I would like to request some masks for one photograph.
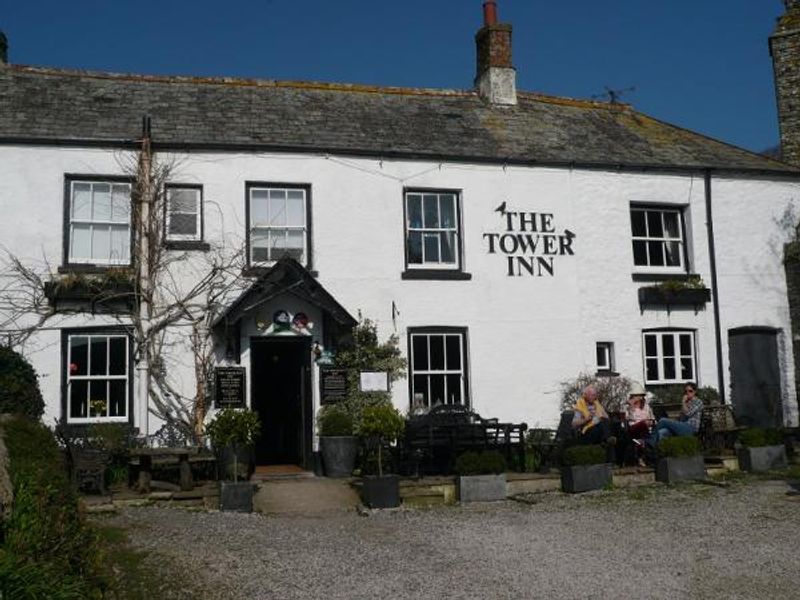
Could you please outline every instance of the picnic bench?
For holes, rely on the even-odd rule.
[[[496,450],[504,456],[509,465],[516,462],[522,471],[525,467],[525,447],[524,434],[527,428],[526,424],[502,423],[496,418],[485,419],[464,405],[437,405],[424,414],[411,416],[407,423],[401,447],[402,463],[411,467],[411,471],[417,474],[448,474],[452,472],[457,457],[464,452]]]

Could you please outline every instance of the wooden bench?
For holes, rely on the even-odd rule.
[[[179,486],[182,491],[190,491],[195,487],[190,463],[200,460],[214,461],[214,457],[203,455],[204,449],[196,446],[177,448],[134,448],[129,450],[129,457],[134,460],[131,464],[138,465],[139,470],[137,481],[134,487],[140,493],[149,493],[152,479],[153,462],[160,460],[172,460],[177,459],[179,471]]]

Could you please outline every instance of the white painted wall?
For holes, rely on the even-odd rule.
[[[407,328],[419,326],[459,326],[468,328],[470,390],[473,407],[483,415],[552,427],[559,411],[559,382],[594,368],[596,340],[615,343],[617,371],[642,381],[642,329],[654,327],[684,327],[696,330],[699,385],[717,385],[713,308],[710,302],[704,310],[640,311],[636,292],[643,283],[632,280],[633,264],[630,236],[630,202],[685,206],[692,270],[711,284],[703,175],[511,167],[264,153],[195,153],[175,156],[179,166],[175,182],[204,184],[206,241],[234,248],[243,244],[245,233],[245,181],[307,183],[312,188],[313,264],[322,285],[354,316],[358,311],[377,322],[382,338],[397,332],[405,354]],[[788,206],[797,209],[800,183],[791,179],[714,176],[713,197],[725,370],[727,366],[727,329],[743,325],[771,325],[789,334],[788,308],[779,249],[788,234],[777,222]],[[123,174],[119,153],[104,150],[0,146],[0,201],[7,217],[0,222],[0,244],[29,261],[47,257],[53,268],[61,263],[64,173]],[[403,190],[407,186],[461,190],[464,269],[473,276],[469,281],[402,281],[404,263]],[[488,253],[484,233],[503,232],[504,220],[494,209],[504,200],[509,210],[551,213],[558,234],[567,228],[576,234],[573,256],[555,256],[553,277],[507,277],[504,256]],[[60,411],[60,350],[57,332],[44,332],[25,349],[42,377],[50,420]],[[787,422],[798,422],[790,346],[786,337],[784,372]],[[401,410],[408,406],[408,385],[404,380],[394,386],[394,401]],[[176,366],[175,378],[192,389],[192,372]],[[181,268],[179,274],[191,279],[192,268]],[[242,337],[257,334],[247,324]],[[245,343],[241,363],[249,367]],[[400,312],[392,322],[392,302]],[[283,309],[300,310],[281,301]]]

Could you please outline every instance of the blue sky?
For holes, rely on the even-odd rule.
[[[474,34],[481,23],[481,0],[238,0],[216,1],[138,0],[0,0],[0,27],[10,40],[9,61],[21,64],[155,74],[202,75],[347,82],[385,85],[466,89],[472,86],[475,65]],[[784,7],[779,0],[498,0],[500,20],[514,25],[514,56],[519,89],[587,99],[605,89],[637,88],[622,98],[649,115],[758,152],[779,142],[771,66],[767,39]]]

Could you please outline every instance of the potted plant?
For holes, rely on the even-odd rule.
[[[606,449],[599,445],[576,445],[568,448],[564,451],[561,478],[562,491],[569,493],[577,493],[605,488],[612,483],[612,465],[606,462]]]
[[[379,404],[364,408],[358,434],[366,441],[368,446],[377,446],[377,476],[364,475],[362,482],[362,499],[366,505],[372,508],[390,508],[399,506],[400,502],[399,489],[399,479],[397,475],[389,474],[384,475],[383,468],[383,445],[394,441],[403,433],[405,426],[405,420],[391,404]]]
[[[357,439],[354,435],[353,420],[352,416],[344,406],[337,404],[323,406],[318,413],[317,420],[320,448],[325,474],[329,477],[349,477],[353,472],[357,450]]]
[[[738,434],[738,440],[740,447],[736,449],[740,470],[754,472],[786,468],[788,465],[785,445],[782,432],[777,429],[750,428],[742,431]]]
[[[507,467],[505,459],[499,452],[495,451],[480,452],[468,451],[458,457],[455,464],[455,470],[458,476],[458,495],[460,502],[491,501],[502,500],[506,498],[506,477],[505,472]]]
[[[220,509],[244,512],[252,512],[254,486],[248,481],[254,466],[253,443],[260,434],[260,421],[257,413],[247,409],[231,409],[220,410],[206,427],[206,431],[217,454],[223,476],[220,482]]]
[[[679,437],[669,437],[660,441],[657,448],[656,480],[665,483],[672,483],[691,480],[704,479],[706,475],[703,456],[700,452],[700,445],[698,439],[693,436],[681,436]]]
[[[710,291],[698,276],[691,276],[685,280],[668,280],[653,286],[647,286],[639,289],[639,300],[641,305],[692,305],[697,306],[705,304],[710,301]]]

